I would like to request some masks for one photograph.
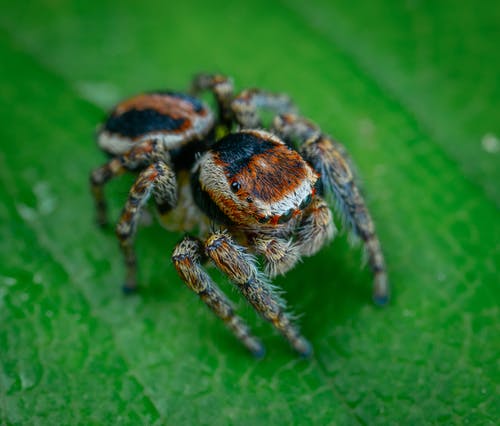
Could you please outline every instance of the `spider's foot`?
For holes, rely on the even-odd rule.
[[[135,285],[128,284],[124,284],[122,287],[123,294],[126,295],[132,295],[137,293],[138,291],[137,286]]]
[[[293,344],[294,348],[299,354],[301,358],[308,359],[312,357],[313,353],[313,348],[310,342],[309,342],[304,338],[300,338]]]
[[[373,297],[373,302],[378,306],[386,306],[390,299],[390,297],[388,294],[384,294],[380,295],[374,294]]]
[[[266,351],[265,347],[259,342],[257,340],[256,344],[257,343],[256,347],[255,347],[251,349],[249,348],[253,356],[257,359],[262,359],[265,357]]]
[[[266,352],[265,348],[261,341],[257,338],[248,332],[248,328],[244,335],[238,336],[244,345],[252,354],[256,359],[261,359],[265,356]]]
[[[379,273],[375,275],[374,289],[373,298],[374,303],[379,306],[383,306],[387,304],[390,298],[389,287],[386,273]]]

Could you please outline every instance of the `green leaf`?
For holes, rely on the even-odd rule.
[[[440,423],[495,424],[500,416],[498,270],[500,262],[499,193],[499,61],[497,48],[500,7],[490,0],[469,8],[449,2],[340,2],[288,0],[281,4],[260,1],[237,4],[221,2],[88,2],[47,1],[4,5],[0,19],[0,117],[0,198],[0,259],[0,424],[417,424]],[[277,281],[295,312],[304,314],[300,326],[316,347],[312,361],[299,360],[268,324],[261,322],[221,276],[213,273],[264,341],[269,353],[263,361],[253,360],[223,326],[179,280],[168,258],[180,235],[165,232],[157,225],[140,229],[138,241],[141,293],[124,298],[119,290],[124,270],[113,232],[100,232],[93,224],[93,209],[88,188],[88,171],[105,161],[93,142],[93,132],[107,108],[123,96],[146,89],[187,87],[191,75],[203,69],[231,74],[239,87],[256,86],[290,93],[306,115],[345,143],[357,165],[386,255],[394,298],[385,310],[371,306],[371,275],[360,267],[361,249],[349,247],[345,235]],[[124,178],[106,188],[116,218],[132,180]]]

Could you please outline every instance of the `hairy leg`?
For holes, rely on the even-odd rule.
[[[294,112],[296,110],[290,98],[284,94],[272,93],[257,89],[248,89],[243,91],[236,96],[234,94],[234,87],[232,79],[226,76],[218,74],[210,74],[202,73],[195,76],[192,81],[190,92],[195,95],[207,90],[212,92],[216,98],[219,110],[219,115],[223,124],[229,129],[234,121],[242,128],[254,128],[262,126],[259,113],[259,109],[267,109],[277,114]]]
[[[271,128],[273,132],[289,143],[293,146],[298,145],[299,147],[306,141],[312,137],[322,133],[320,128],[313,122],[303,117],[293,114],[280,114],[274,118]],[[349,154],[344,146],[340,143],[331,139],[330,140],[331,144],[347,163],[354,176],[355,181],[358,182],[357,170]]]
[[[265,351],[263,346],[258,339],[252,335],[249,328],[246,324],[239,316],[235,315],[234,310],[230,302],[213,281],[201,265],[206,257],[203,251],[203,244],[197,239],[187,236],[174,248],[172,259],[175,267],[180,277],[192,291],[194,291],[215,314],[224,321],[227,326],[234,334],[247,348],[251,352],[258,357],[262,357]]]
[[[290,114],[277,117],[273,124],[273,130],[282,137],[289,140],[296,140],[299,144],[299,153],[320,173],[321,179],[320,191],[326,198],[334,203],[342,219],[355,236],[359,237],[363,242],[368,257],[368,261],[374,275],[374,288],[373,293],[375,302],[379,304],[385,304],[389,297],[389,287],[384,258],[374,224],[358,187],[352,165],[344,147],[340,144],[321,132],[315,124],[303,118]]]
[[[320,172],[325,196],[330,196],[334,200],[342,218],[355,235],[362,239],[368,257],[368,261],[374,275],[374,286],[373,295],[376,303],[385,304],[389,296],[388,282],[384,258],[373,221],[358,187],[355,182],[352,171],[342,155],[335,147],[328,136],[321,135],[307,141],[301,148],[302,155],[308,161]]]
[[[255,309],[260,313],[263,318],[272,323],[277,330],[287,339],[295,350],[303,356],[309,356],[312,351],[311,345],[301,334],[298,329],[291,321],[290,317],[286,314],[284,301],[280,299],[259,272],[254,259],[246,252],[244,248],[236,244],[227,233],[219,232],[210,235],[205,244],[205,251],[219,269],[229,277],[232,282],[236,284],[243,295]]]
[[[297,235],[297,239],[296,244],[301,255],[307,256],[311,256],[318,252],[322,247],[333,239],[336,231],[331,212],[326,202],[320,196],[315,196],[311,204],[307,209],[304,216],[301,221]]]
[[[156,162],[145,169],[140,173],[131,189],[120,219],[116,227],[116,231],[125,260],[126,268],[126,278],[124,286],[124,291],[129,292],[134,291],[137,285],[136,280],[136,258],[133,246],[133,242],[143,206],[144,206],[152,193],[161,213],[163,213],[175,206],[177,199],[177,192],[175,175],[172,169],[164,162]]]
[[[276,114],[295,112],[296,108],[289,96],[284,94],[267,92],[259,89],[248,89],[243,91],[232,101],[231,106],[236,122],[243,128],[257,128],[262,126],[259,110],[266,109],[271,111]]]
[[[193,78],[190,91],[193,95],[197,95],[201,92],[206,91],[211,91],[214,95],[218,104],[219,116],[223,124],[229,128],[230,128],[233,119],[230,105],[234,95],[234,88],[232,80],[226,76],[218,74],[208,74],[202,73],[197,75]]]
[[[97,168],[91,172],[90,179],[91,192],[94,200],[96,211],[96,221],[99,226],[103,227],[108,224],[107,205],[104,194],[104,185],[113,178],[123,174],[127,171],[123,166],[119,158],[113,158],[104,165]]]
[[[284,274],[294,267],[300,259],[300,248],[290,240],[276,238],[262,237],[257,237],[252,241],[252,245],[256,252],[264,256],[266,262],[265,271],[266,275],[272,278],[278,275]]]
[[[91,192],[95,201],[97,222],[100,226],[104,226],[108,224],[107,207],[104,194],[104,187],[111,179],[121,175],[128,171],[137,171],[156,161],[170,162],[168,152],[166,152],[162,143],[156,140],[149,140],[132,147],[129,151],[122,155],[112,158],[105,164],[95,169],[91,173],[90,178]]]

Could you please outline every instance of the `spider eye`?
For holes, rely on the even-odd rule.
[[[272,217],[264,216],[263,216],[258,218],[258,222],[263,224],[269,222],[271,218]]]
[[[235,193],[240,190],[241,186],[241,184],[237,181],[233,181],[230,186],[231,186],[231,190]]]
[[[282,223],[287,222],[291,218],[293,214],[293,210],[291,209],[290,209],[284,213],[284,214],[279,217],[278,222],[278,223]]]
[[[308,195],[307,195],[301,203],[299,207],[301,210],[304,209],[310,205],[312,201],[312,195],[310,194]]]

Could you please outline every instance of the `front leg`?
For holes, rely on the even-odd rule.
[[[136,258],[133,246],[133,242],[136,232],[137,226],[141,213],[143,207],[152,194],[161,213],[165,213],[176,205],[177,199],[177,191],[175,175],[172,169],[165,162],[156,162],[145,169],[140,173],[129,193],[128,199],[116,228],[116,233],[120,243],[120,247],[124,256],[126,267],[126,280],[123,288],[125,292],[132,292],[137,288],[136,275]]]
[[[306,119],[292,115],[284,115],[276,118],[273,124],[273,130],[282,137],[291,140],[297,140],[299,144],[299,151],[305,160],[309,162],[320,175],[319,193],[324,196],[335,205],[342,219],[354,236],[361,238],[368,256],[368,261],[374,275],[374,285],[373,296],[376,303],[385,304],[389,297],[389,287],[384,258],[374,224],[358,187],[352,165],[345,149],[342,145],[334,141],[328,136],[322,133],[316,125]]]
[[[321,174],[322,192],[333,200],[342,218],[354,235],[362,239],[368,257],[368,261],[374,275],[374,288],[373,293],[374,301],[379,304],[384,304],[388,301],[389,295],[388,281],[384,258],[373,221],[358,187],[355,182],[353,174],[347,162],[328,136],[319,135],[308,140],[301,148],[301,153],[305,159],[311,163],[316,170]]]
[[[290,317],[286,314],[284,301],[276,295],[271,286],[262,276],[257,269],[254,259],[246,252],[244,248],[236,244],[227,233],[219,232],[211,235],[205,244],[205,251],[219,269],[229,277],[232,282],[236,284],[241,292],[251,305],[285,337],[296,351],[303,356],[310,356],[312,349],[311,345],[301,334],[298,329],[291,321]]]
[[[264,347],[258,339],[252,335],[248,326],[240,317],[235,314],[233,307],[231,303],[206,272],[202,265],[206,257],[203,251],[203,244],[197,239],[187,236],[175,246],[172,256],[172,260],[177,271],[180,277],[192,291],[196,293],[204,302],[218,317],[222,319],[227,326],[249,351],[259,358],[263,357],[265,352]]]

